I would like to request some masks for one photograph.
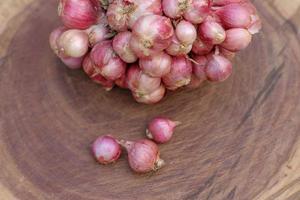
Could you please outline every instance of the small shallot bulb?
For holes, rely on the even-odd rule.
[[[113,50],[112,45],[112,41],[108,40],[107,41],[103,41],[99,43],[94,46],[91,52],[91,58],[93,61],[95,65],[99,70],[100,74],[106,78],[106,79],[114,81],[121,77],[125,73],[126,69],[126,63],[120,59],[120,58]]]
[[[140,69],[138,65],[134,64],[127,70],[127,75],[126,80],[128,88],[139,96],[143,96],[151,93],[155,91],[160,87],[161,83],[161,78],[158,78],[152,77],[146,74]]]
[[[94,142],[92,146],[92,151],[97,161],[101,164],[109,164],[114,162],[117,161],[120,156],[121,152],[121,147],[118,142],[115,138],[109,135],[104,135],[106,136],[101,136],[97,138]]]
[[[226,38],[225,40],[220,46],[224,48],[234,52],[239,51],[244,49],[250,44],[252,37],[252,36],[248,30],[241,28],[234,28],[226,31]]]
[[[59,3],[58,9],[58,13],[61,18],[64,25],[69,28],[76,29],[86,29],[97,22],[98,16],[102,13],[101,9],[98,4],[94,1],[86,0],[60,0]]]
[[[57,28],[52,31],[49,37],[49,41],[50,47],[56,55],[59,55],[59,53],[58,40],[63,33],[64,32],[68,29],[67,28],[63,26],[61,26]]]
[[[135,11],[129,16],[128,23],[130,29],[132,29],[136,21],[141,17],[145,15],[162,15],[161,0],[146,0],[148,1],[142,0],[131,0],[131,2],[134,2],[134,6],[136,7]]]
[[[92,47],[96,45],[98,43],[105,40],[112,38],[114,35],[113,31],[108,27],[109,26],[103,23],[101,23],[99,24],[91,26],[88,30],[87,28],[86,32],[88,33],[90,46]]]
[[[163,117],[157,117],[153,119],[152,119],[148,126],[146,130],[146,136],[154,141],[158,143],[164,143],[168,142],[171,138],[174,132],[175,127],[181,124],[181,123],[177,121],[173,121],[167,118]]]
[[[73,30],[68,30],[63,33],[58,40],[59,54],[63,54],[63,55],[76,58],[84,56],[88,51],[89,47],[89,40],[88,36],[84,31],[72,29]]]
[[[248,11],[251,15],[251,21],[247,28],[248,30],[251,34],[255,34],[259,32],[261,30],[262,26],[262,22],[257,12],[257,10],[253,4],[249,1],[245,1],[241,3]]]
[[[129,43],[132,35],[132,33],[128,31],[124,31],[126,32],[121,32],[116,35],[113,40],[113,47],[114,51],[118,54],[123,61],[127,63],[132,63],[136,62],[138,58],[132,50]]]
[[[103,86],[104,87],[106,91],[110,91],[113,87],[114,86],[114,82],[110,80],[108,80],[102,76],[99,69],[93,62],[90,56],[90,54],[87,54],[84,59],[83,62],[82,66],[84,71],[94,82],[99,84]]]
[[[145,139],[140,139],[142,140],[134,141],[127,141],[121,140],[119,143],[127,150],[128,156],[128,160],[130,168],[135,172],[140,173],[145,173],[153,171],[157,171],[159,169],[164,166],[164,162],[159,156],[159,149],[157,145],[153,142],[151,140]]]
[[[149,15],[154,14],[160,15],[162,14],[161,5],[161,0],[146,0],[148,1],[140,0],[116,0],[109,4],[107,12],[108,22],[111,27],[115,30],[119,32],[121,31],[125,31],[132,28],[137,20],[141,17],[145,15]]]
[[[68,68],[73,69],[78,69],[82,67],[83,58],[85,57],[76,58],[68,57],[60,57],[61,60]]]
[[[109,5],[107,11],[107,16],[108,22],[111,28],[117,31],[126,31],[128,27],[128,13],[132,12],[133,8],[130,3],[126,4],[126,2],[122,0],[118,0],[120,1],[114,1],[110,4]]]
[[[182,43],[187,44],[191,44],[196,40],[197,36],[197,31],[194,25],[187,21],[183,20],[177,24],[175,32],[178,40]]]
[[[184,14],[184,18],[188,21],[194,24],[199,24],[203,22],[210,12],[210,0],[192,0],[187,8],[185,13]]]
[[[236,3],[232,3],[234,4],[229,4],[222,7],[218,10],[217,9],[216,13],[220,18],[222,22],[223,25],[227,28],[246,28],[250,25],[251,21],[251,15],[247,9],[248,8],[246,8],[240,4]]]
[[[142,94],[134,92],[132,92],[133,96],[137,102],[147,104],[153,104],[157,103],[162,100],[165,95],[166,91],[165,86],[164,88],[163,83],[161,86],[151,93],[146,94]]]
[[[192,49],[193,45],[192,44],[188,44],[182,43],[178,40],[176,36],[174,35],[172,39],[172,41],[168,48],[167,47],[166,51],[169,55],[176,56],[180,56],[188,54]]]
[[[226,37],[226,33],[223,27],[218,23],[214,21],[210,21],[208,20],[199,25],[198,29],[198,33],[202,40],[214,44],[220,44],[224,41]]]
[[[142,58],[150,56],[165,49],[170,45],[172,37],[174,33],[173,27],[169,18],[163,16],[155,15],[147,15],[139,18],[136,22],[133,27],[133,37],[131,38],[130,45],[132,49],[139,58]]]
[[[188,6],[188,1],[186,0],[162,0],[162,5],[164,14],[168,17],[173,19],[177,19],[181,17],[187,8]]]
[[[232,71],[232,63],[226,58],[222,56],[218,55],[212,55],[207,64],[206,71],[206,75],[209,81],[216,82],[221,82],[225,80],[231,75]]]
[[[140,67],[143,71],[145,73],[150,76],[155,77],[161,77],[169,73],[171,69],[171,65],[172,59],[169,55],[163,52],[156,54],[155,55],[140,59],[139,62]]]
[[[192,52],[197,55],[205,55],[209,53],[213,50],[214,46],[213,44],[206,42],[202,40],[198,37],[194,43],[193,42]]]
[[[171,71],[169,73],[162,78],[165,85],[167,89],[171,90],[175,90],[181,87],[185,86],[189,84],[191,80],[192,70],[192,65],[190,60],[183,56],[172,57]]]
[[[162,3],[164,14],[170,18],[175,19],[181,18],[182,16],[188,21],[189,21],[194,24],[198,24],[202,22],[206,18],[209,13],[209,0],[163,0]]]

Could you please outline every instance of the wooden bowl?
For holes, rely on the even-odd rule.
[[[48,35],[60,23],[56,13],[57,2],[36,0],[10,21],[8,26],[0,39],[2,42],[15,32],[7,49],[7,56],[1,60],[0,87],[0,199],[44,200],[100,200],[124,199],[133,200],[198,200],[207,199],[220,200],[231,199],[242,200],[265,199],[300,199],[299,187],[300,169],[300,103],[300,59],[299,34],[297,37],[297,25],[300,13],[296,12],[288,19],[276,9],[276,3],[255,2],[263,19],[264,27],[263,32],[255,36],[250,47],[238,55],[234,63],[234,73],[229,80],[220,84],[207,83],[197,90],[183,90],[169,94],[161,103],[151,106],[136,103],[128,91],[117,89],[106,92],[93,82],[80,70],[68,70],[54,55],[48,47]],[[145,137],[145,128],[148,121],[158,115],[163,115],[183,122],[169,144],[160,145],[161,156],[168,164],[158,172],[142,175],[135,174],[129,169],[125,152],[116,164],[105,166],[99,165],[90,154],[90,143],[98,136],[104,134],[112,134],[119,138],[133,140]]]

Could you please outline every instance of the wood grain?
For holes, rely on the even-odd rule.
[[[50,31],[59,24],[55,13],[57,1],[27,0],[0,2],[1,15],[0,59],[0,199],[43,200],[96,200],[131,199],[146,200],[150,199],[191,200],[300,200],[300,66],[300,49],[299,45],[300,1],[284,2],[276,0],[254,1],[264,21],[264,31],[255,37],[250,47],[239,55],[235,62],[235,72],[229,80],[221,84],[205,84],[200,90],[184,90],[169,94],[163,102],[154,106],[146,106],[135,103],[127,91],[115,89],[109,94],[94,84],[80,71],[69,71],[57,60],[48,47],[48,36]],[[125,155],[113,166],[99,166],[90,155],[90,143],[100,134],[111,133],[121,138],[132,139],[142,138],[147,120],[157,115],[165,115],[183,122],[170,143],[160,146],[162,157],[168,163],[166,167],[154,174],[140,175],[133,174],[128,167]],[[14,9],[7,11],[7,6],[15,5]]]

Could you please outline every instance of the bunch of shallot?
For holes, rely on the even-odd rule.
[[[248,0],[99,0],[59,0],[58,13],[64,25],[52,31],[50,38],[50,46],[55,53],[68,67],[73,69],[82,68],[93,81],[103,86],[106,90],[110,90],[116,85],[122,88],[129,89],[138,103],[153,104],[158,102],[164,97],[167,90],[175,90],[186,86],[197,88],[206,80],[213,82],[221,82],[227,79],[232,73],[232,60],[237,52],[246,48],[252,40],[252,35],[259,32],[261,28],[261,21],[253,4]]]
[[[93,143],[92,148],[92,152],[95,158],[99,163],[104,165],[109,164],[116,162],[119,158],[123,147],[127,152],[128,156],[128,160],[130,168],[135,172],[140,173],[146,173],[152,171],[156,171],[165,165],[165,161],[160,158],[160,154],[158,146],[156,143],[162,144],[168,142],[171,138],[173,134],[175,127],[181,123],[164,117],[157,117],[152,119],[148,126],[146,130],[146,136],[150,139],[142,139],[135,141],[118,140],[111,135],[106,135],[98,137]]]

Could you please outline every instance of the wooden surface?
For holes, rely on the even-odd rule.
[[[48,47],[48,33],[59,23],[56,14],[56,1],[29,0],[0,1],[0,57],[0,191],[0,199],[9,200],[15,199],[28,200],[110,200],[117,199],[134,200],[164,199],[173,200],[232,200],[300,200],[300,43],[299,39],[300,13],[300,0],[289,1],[277,0],[255,1],[264,22],[264,31],[255,37],[251,46],[236,58],[234,75],[223,84],[205,84],[201,89],[194,91],[187,90],[169,94],[163,102],[154,106],[140,105],[134,102],[128,92],[116,88],[109,94],[94,84],[80,71],[69,71],[57,60]],[[125,155],[113,166],[100,166],[91,158],[89,145],[98,135],[110,133],[122,138],[133,139],[142,138],[146,123],[151,117],[162,114],[183,122],[170,143],[160,146],[162,157],[167,163],[166,167],[154,174],[140,175],[133,174],[128,167]]]

